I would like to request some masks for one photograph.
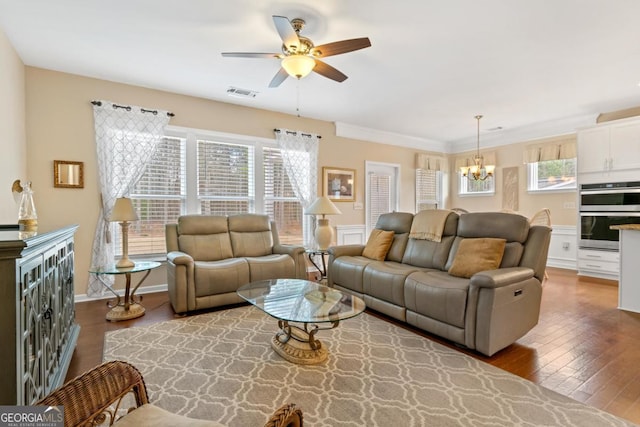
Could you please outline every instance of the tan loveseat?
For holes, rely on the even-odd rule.
[[[375,229],[392,231],[393,241],[383,260],[376,260],[363,256],[364,245],[335,246],[329,249],[328,276],[329,285],[362,297],[369,308],[490,356],[514,342],[528,332],[538,322],[542,288],[551,232],[548,226],[531,226],[526,217],[515,214],[496,212],[458,214],[450,211],[446,217],[439,241],[409,238],[415,215],[408,213],[392,213],[381,215]],[[497,266],[487,271],[478,271],[468,277],[463,277],[475,265],[478,259],[494,250],[473,248],[478,244],[487,242],[503,246]]]
[[[167,276],[170,301],[175,312],[179,313],[242,302],[235,292],[240,286],[253,281],[280,278],[306,278],[306,267],[303,247],[280,244],[275,223],[270,222],[268,215],[248,214],[227,216],[188,215],[179,217],[178,224],[166,224],[167,264]]]

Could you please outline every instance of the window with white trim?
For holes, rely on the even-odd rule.
[[[574,158],[541,161],[528,163],[528,191],[533,192],[558,191],[574,191],[577,187],[577,164],[575,156]]]
[[[495,175],[484,180],[476,180],[467,176],[463,176],[461,172],[457,170],[458,180],[459,195],[491,195],[495,194]]]
[[[442,206],[442,172],[434,170],[430,170],[418,168],[416,170],[416,197],[416,212],[429,209],[436,209]]]
[[[164,138],[159,145],[143,175],[131,192],[130,197],[140,219],[130,223],[128,234],[128,251],[130,255],[157,254],[166,252],[165,235],[165,223],[175,223],[181,214],[186,198],[186,171],[185,167],[186,153],[186,141],[182,138]],[[120,233],[116,233],[116,251],[121,255]]]
[[[280,151],[274,142],[263,140],[257,141],[240,136],[236,140],[226,135],[223,139],[208,135],[197,137],[197,131],[176,131],[163,139],[141,178],[129,195],[139,216],[139,220],[130,223],[129,234],[129,254],[133,256],[161,257],[166,253],[165,224],[175,223],[180,215],[193,214],[228,215],[243,213],[266,213],[275,221],[281,243],[303,244],[303,223],[312,220],[303,214],[302,206],[296,197],[284,168]],[[120,255],[121,249],[119,227],[114,235],[116,252]]]

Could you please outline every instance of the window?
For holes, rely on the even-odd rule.
[[[572,191],[577,188],[576,179],[576,158],[541,161],[528,164],[528,190],[533,192],[538,191]]]
[[[442,173],[439,171],[422,169],[418,168],[416,171],[416,212],[429,209],[436,209],[440,206],[442,206]]]
[[[186,140],[178,138],[164,138],[158,147],[145,172],[131,192],[130,196],[140,219],[130,223],[128,242],[130,255],[151,254],[157,254],[166,252],[164,227],[166,223],[176,222],[182,211],[185,200],[185,176]],[[121,255],[120,231],[114,234],[117,242],[115,246],[117,253]]]
[[[202,140],[197,140],[197,162],[198,166],[197,183],[198,187],[197,191],[200,210],[199,213],[207,215],[230,215],[249,212],[254,212],[254,173],[253,169],[254,161],[254,147],[250,146]]]
[[[175,223],[180,215],[189,214],[229,215],[241,213],[266,213],[276,222],[281,243],[302,244],[306,221],[310,221],[310,216],[305,216],[284,168],[280,151],[272,140],[256,140],[239,136],[235,140],[225,134],[225,138],[208,135],[198,138],[194,131],[179,130],[163,139],[141,179],[131,191],[130,196],[140,219],[131,223],[129,229],[129,255],[162,256],[166,253],[165,224]],[[121,232],[119,226],[112,228],[117,255],[121,254]]]
[[[485,181],[471,179],[462,175],[463,174],[458,170],[459,195],[493,195],[495,192],[495,173],[491,178],[487,178]]]
[[[301,204],[296,196],[290,181],[286,173],[281,154],[279,149],[275,148],[264,148],[263,155],[264,172],[263,176],[264,184],[264,201],[265,213],[269,215],[276,223],[278,230],[281,243],[287,244],[294,243],[301,244],[302,242],[304,216]]]

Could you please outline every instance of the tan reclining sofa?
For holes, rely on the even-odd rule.
[[[168,292],[173,309],[178,313],[243,302],[235,292],[240,286],[253,281],[281,278],[306,278],[306,267],[303,247],[280,244],[275,223],[270,222],[268,215],[248,214],[227,216],[189,215],[179,217],[177,224],[167,224],[166,228]]]
[[[546,226],[531,226],[526,217],[512,213],[492,212],[459,214],[448,212],[438,241],[410,237],[414,215],[409,213],[392,213],[381,215],[375,229],[393,232],[390,246],[379,261],[363,255],[366,245],[335,246],[329,249],[328,282],[330,286],[362,297],[369,308],[489,356],[513,343],[538,323],[543,280],[550,240],[551,228]],[[373,243],[370,237],[367,245]]]

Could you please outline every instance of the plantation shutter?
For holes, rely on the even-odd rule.
[[[198,165],[197,188],[197,195],[200,206],[200,213],[208,215],[229,215],[252,212],[254,211],[254,199],[255,195],[253,178],[254,150],[252,146],[201,140],[197,140],[197,161]]]
[[[369,214],[368,223],[371,228],[375,227],[378,219],[381,214],[390,212],[392,208],[391,205],[391,176],[383,174],[378,174],[374,172],[370,172],[368,177],[369,183],[368,199],[367,202],[369,205]]]
[[[140,219],[130,223],[128,238],[128,250],[130,255],[143,254],[166,254],[165,233],[165,224],[176,222],[183,209],[185,197],[186,143],[184,139],[164,137],[160,142],[157,149],[142,176],[131,191],[130,197]],[[121,252],[121,234],[117,233],[117,251]]]
[[[280,149],[264,147],[263,152],[264,176],[264,200],[265,212],[276,223],[281,243],[288,244],[302,244],[303,240],[302,223],[303,225],[303,211],[302,206],[296,195],[285,169]]]
[[[418,168],[420,169],[416,169],[416,212],[429,209],[437,209],[439,200],[441,200],[439,180],[439,173],[435,170],[427,170]]]

